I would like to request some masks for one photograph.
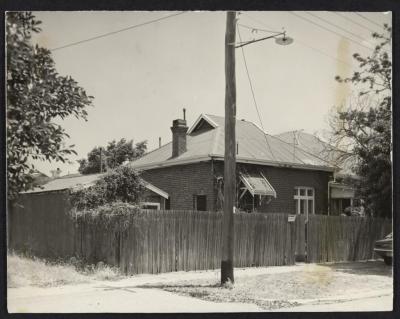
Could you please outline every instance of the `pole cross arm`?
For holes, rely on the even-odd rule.
[[[281,35],[283,35],[285,38],[285,32],[281,32],[273,35],[261,38],[249,41],[242,42],[238,43],[230,43],[230,45],[235,45],[235,48],[239,48],[253,43],[258,42],[272,38],[275,38]]]

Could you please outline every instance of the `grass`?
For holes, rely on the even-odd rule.
[[[76,262],[72,263],[66,263],[60,262],[56,263],[33,257],[32,258],[10,253],[7,259],[7,286],[10,288],[15,288],[28,286],[45,287],[51,287],[70,284],[75,284],[89,282],[95,280],[115,280],[122,277],[118,270],[99,262],[97,265],[79,266]]]
[[[182,295],[193,297],[215,302],[230,302],[253,303],[266,310],[296,306],[313,299],[326,298],[334,298],[338,296],[343,295],[350,297],[356,297],[358,292],[367,290],[371,286],[377,289],[384,289],[390,287],[392,278],[389,276],[384,277],[373,274],[353,274],[326,266],[316,265],[309,265],[305,271],[295,271],[286,273],[281,275],[271,274],[251,275],[239,276],[236,280],[234,285],[222,287],[213,279],[200,279],[188,281],[182,281],[171,284],[153,284],[151,288],[157,288]]]

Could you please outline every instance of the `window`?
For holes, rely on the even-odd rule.
[[[315,207],[314,203],[315,195],[314,189],[309,187],[295,187],[294,192],[295,210],[296,214],[303,214],[307,216],[310,214],[315,214]]]
[[[193,202],[194,206],[194,210],[201,211],[206,211],[207,209],[207,200],[206,195],[194,195],[194,200]]]
[[[170,197],[166,199],[165,200],[165,208],[166,210],[170,210],[171,202],[171,198]]]

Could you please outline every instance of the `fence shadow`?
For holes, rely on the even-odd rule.
[[[156,289],[181,288],[219,288],[221,287],[220,283],[210,284],[165,284],[159,283],[161,284],[150,284],[138,285],[134,287],[139,288]]]
[[[212,284],[170,284],[157,283],[153,284],[141,284],[137,285],[119,286],[110,286],[106,285],[98,286],[94,287],[97,289],[101,289],[105,291],[123,291],[132,293],[136,293],[137,292],[133,289],[149,289],[172,290],[182,288],[219,288],[222,286],[218,283]]]
[[[324,266],[328,267],[333,270],[337,272],[342,272],[361,276],[370,275],[376,275],[383,276],[392,277],[393,270],[391,266],[385,265],[383,261],[379,260],[373,260],[375,261],[357,262],[346,262],[331,264],[321,264]]]

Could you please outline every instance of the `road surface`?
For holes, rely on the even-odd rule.
[[[266,311],[254,303],[226,302],[214,302],[193,297],[180,295],[150,286],[161,283],[170,284],[185,280],[213,279],[217,283],[219,279],[219,271],[198,271],[196,272],[179,272],[155,275],[141,275],[129,277],[118,281],[94,281],[89,283],[46,288],[32,287],[8,288],[8,311],[12,313],[97,313],[101,312],[116,313],[157,313],[180,312],[251,312]],[[362,291],[346,295],[344,291],[339,291],[336,297],[306,299],[301,295],[297,296],[300,306],[289,308],[281,308],[273,311],[295,312],[314,311],[391,311],[393,298],[390,268],[378,262],[373,263],[348,263],[344,266],[334,267],[335,271],[346,271],[346,280],[354,280],[348,283],[354,289],[359,281],[372,280],[370,286]],[[308,272],[316,266],[303,264],[292,266],[270,267],[235,269],[235,277],[246,276],[273,275],[281,282],[287,273],[301,271]],[[380,288],[375,287],[377,282],[382,283]],[[280,287],[280,289],[290,289],[290,287]],[[145,289],[143,285],[151,285]],[[356,275],[349,275],[349,271]]]

